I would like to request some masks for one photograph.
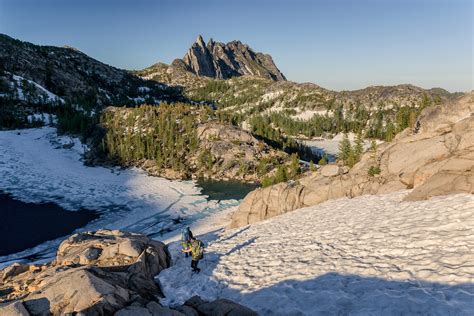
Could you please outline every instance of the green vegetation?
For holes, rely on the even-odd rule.
[[[199,144],[196,131],[197,124],[209,120],[210,116],[210,109],[206,107],[196,107],[178,103],[171,105],[162,103],[159,107],[145,105],[130,109],[116,109],[104,112],[100,119],[100,123],[106,130],[105,136],[102,140],[99,148],[105,157],[122,165],[130,165],[142,160],[152,160],[159,171],[164,168],[186,173],[190,171],[190,165],[187,161],[197,150]],[[211,170],[214,163],[211,153],[204,150],[199,156],[199,167]]]
[[[397,108],[386,110],[382,104],[379,105],[379,109],[370,114],[363,106],[355,106],[353,110],[345,111],[341,105],[330,102],[325,105],[327,109],[331,109],[332,115],[323,115],[315,114],[310,120],[304,120],[292,118],[290,111],[274,112],[256,119],[264,122],[264,124],[271,125],[282,135],[299,137],[303,136],[309,138],[322,136],[329,134],[347,133],[352,132],[358,134],[362,133],[362,137],[375,138],[387,141],[391,141],[396,134],[408,127],[413,127],[419,114],[423,109],[431,104],[430,99],[425,95],[422,102],[419,106],[405,107]],[[258,117],[254,116],[252,120]]]
[[[236,78],[229,80],[222,80],[212,79],[208,80],[202,85],[196,88],[189,89],[186,93],[187,97],[192,100],[198,102],[202,101],[215,103],[220,108],[235,106],[239,106],[248,103],[255,103],[264,93],[265,89],[273,82],[268,80],[256,78]]]
[[[328,159],[327,154],[324,154],[318,162],[318,163],[320,166],[327,165],[328,163]]]
[[[12,103],[8,101],[0,101],[0,129],[12,129],[27,128],[38,127],[43,126],[45,122],[50,124],[52,121],[50,114],[43,114],[43,117],[36,117],[33,113],[37,113],[40,109],[34,107],[26,109],[26,108],[18,106],[16,103]]]
[[[380,174],[381,170],[380,167],[376,166],[371,166],[368,171],[368,175],[370,176],[374,176]]]
[[[79,135],[83,138],[86,138],[92,134],[95,126],[99,120],[99,116],[95,112],[82,110],[69,104],[64,105],[56,108],[55,112],[57,116],[57,128],[59,133],[66,134],[72,134]]]
[[[236,78],[229,80],[209,80],[198,88],[191,88],[186,91],[187,95],[191,100],[210,102],[218,108],[216,114],[221,121],[230,122],[235,125],[239,125],[246,119],[260,116],[264,118],[255,118],[272,124],[273,129],[277,131],[268,133],[279,133],[288,137],[319,137],[327,134],[334,135],[340,133],[362,133],[362,137],[375,138],[387,141],[391,141],[396,134],[408,127],[413,127],[420,112],[428,105],[441,103],[441,98],[438,94],[430,98],[426,93],[418,103],[414,102],[409,106],[388,106],[384,103],[376,104],[362,104],[358,101],[343,104],[340,100],[324,98],[317,88],[311,87],[307,88],[282,85],[272,93],[272,83],[267,80],[255,78]],[[298,119],[293,117],[298,112],[294,109],[305,110],[326,110],[327,114],[317,114],[307,120]],[[265,110],[275,106],[277,102],[284,105],[284,111],[263,114]],[[281,138],[277,135],[270,135],[269,139]],[[255,126],[255,121],[250,123]]]
[[[339,148],[338,159],[344,163],[342,164],[352,167],[358,162],[359,162],[361,158],[364,151],[364,143],[361,132],[356,137],[354,145],[352,145],[349,139],[347,134],[344,134],[343,138],[339,144]]]
[[[271,121],[268,116],[256,115],[250,119],[251,132],[256,137],[261,139],[271,146],[282,150],[290,154],[297,153],[301,159],[308,161],[318,161],[321,157],[318,155],[313,153],[310,148],[298,142],[292,138],[282,134],[279,130],[272,127]]]
[[[262,187],[267,187],[281,182],[285,182],[296,179],[301,173],[301,167],[300,169],[299,159],[297,154],[291,155],[289,164],[282,164],[278,166],[276,171],[274,175],[268,176],[264,176],[261,183]]]
[[[380,168],[377,164],[377,158],[376,160],[377,150],[377,144],[375,140],[372,140],[370,148],[371,157],[373,164],[373,165],[369,167],[368,174],[368,175],[373,177],[374,176],[381,173],[381,169]]]

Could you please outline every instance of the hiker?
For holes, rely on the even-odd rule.
[[[189,248],[186,249],[186,252],[190,252],[192,257],[191,266],[193,272],[197,272],[198,273],[200,272],[200,268],[198,268],[198,264],[201,259],[203,258],[204,248],[202,241],[192,237]]]
[[[190,248],[191,244],[191,239],[192,241],[193,237],[192,231],[191,231],[189,226],[185,228],[184,228],[181,233],[181,242],[183,250],[184,254],[185,252],[185,257],[188,257],[189,255],[189,251],[185,251]]]

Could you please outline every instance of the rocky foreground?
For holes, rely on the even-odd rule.
[[[422,200],[434,196],[458,193],[474,193],[474,110],[473,93],[469,93],[458,99],[435,107],[426,108],[422,113],[414,129],[407,129],[400,133],[392,142],[384,144],[374,153],[367,152],[358,164],[349,170],[336,165],[328,165],[304,177],[297,183],[281,183],[267,188],[254,190],[245,198],[234,215],[231,227],[237,227],[256,222],[300,208],[317,204],[332,199],[370,194],[382,194],[407,189],[415,189],[404,199],[409,200]]]
[[[165,244],[151,239],[143,235],[118,231],[100,230],[96,232],[81,233],[73,235],[61,243],[54,262],[37,265],[28,265],[16,263],[0,271],[0,315],[61,315],[68,314],[91,315],[238,315],[257,315],[252,310],[228,300],[222,299],[207,303],[198,297],[193,297],[183,304],[172,309],[161,306],[159,302],[163,295],[158,284],[154,280],[155,276],[171,265],[171,257]]]

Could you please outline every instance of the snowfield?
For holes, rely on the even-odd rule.
[[[171,305],[179,304],[194,295],[199,295],[206,299],[227,298],[241,303],[264,315],[474,315],[474,196],[466,194],[441,197],[419,202],[401,202],[408,191],[379,196],[364,196],[352,199],[341,199],[302,209],[259,223],[231,231],[213,230],[201,236],[207,247],[205,257],[200,263],[201,274],[193,274],[189,266],[190,260],[181,255],[178,242],[171,243],[170,248],[174,258],[174,266],[160,273],[158,277],[166,297],[164,303]]]
[[[157,177],[152,177],[137,169],[122,170],[117,168],[88,167],[83,164],[81,156],[86,149],[77,138],[58,137],[54,127],[4,131],[0,131],[0,189],[25,202],[54,202],[66,209],[73,211],[83,208],[99,211],[102,215],[79,231],[94,230],[101,228],[120,229],[144,233],[151,236],[158,236],[169,231],[178,230],[185,224],[190,223],[214,213],[233,208],[239,203],[235,200],[218,201],[208,201],[206,196],[201,194],[201,189],[191,181],[172,181]],[[65,236],[19,253],[0,257],[0,269],[15,260],[32,260],[36,262],[49,261],[54,257],[58,245]]]

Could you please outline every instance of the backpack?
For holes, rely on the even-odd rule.
[[[190,232],[188,228],[184,228],[181,232],[181,240],[182,242],[186,242],[190,240]]]
[[[198,260],[203,258],[204,250],[204,246],[201,240],[196,240],[192,243],[191,248],[192,246],[192,252],[193,258],[198,259]]]

